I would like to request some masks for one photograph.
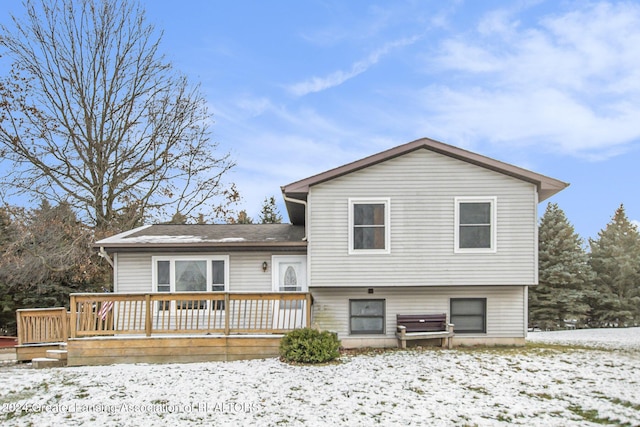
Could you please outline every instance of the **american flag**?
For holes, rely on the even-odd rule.
[[[98,311],[98,315],[103,321],[107,319],[108,314],[112,309],[114,305],[114,301],[107,301],[102,303],[100,310]]]

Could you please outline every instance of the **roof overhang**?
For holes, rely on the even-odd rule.
[[[531,183],[538,187],[539,201],[545,200],[567,187],[568,183],[522,168],[428,138],[422,138],[344,165],[281,187],[283,195],[289,198],[301,200],[306,200],[310,187],[403,155],[421,149],[425,149],[500,173]],[[293,203],[287,203],[291,223],[300,224],[304,223],[304,216],[300,217]],[[290,209],[294,209],[293,215]]]
[[[243,244],[209,244],[205,243],[175,244],[160,244],[160,243],[140,245],[119,245],[115,244],[107,245],[97,243],[93,245],[97,250],[101,248],[110,253],[117,252],[173,252],[272,252],[306,252],[307,248],[307,242],[302,242],[298,243],[260,244],[247,243]]]

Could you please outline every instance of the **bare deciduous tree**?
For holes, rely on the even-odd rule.
[[[13,28],[2,25],[0,29],[0,44],[13,61],[12,72],[0,82],[0,157],[11,163],[11,172],[0,180],[1,191],[7,195],[25,194],[58,202],[66,201],[99,230],[130,228],[146,217],[170,217],[176,213],[195,219],[203,214],[210,219],[225,217],[230,203],[239,198],[234,186],[224,184],[225,173],[234,165],[228,154],[217,154],[218,145],[210,140],[211,117],[198,87],[192,87],[185,77],[176,72],[159,52],[161,37],[146,21],[144,10],[135,1],[81,0],[25,0],[26,16],[23,20],[13,17]]]

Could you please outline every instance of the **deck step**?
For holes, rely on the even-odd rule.
[[[46,353],[46,358],[54,359],[59,360],[67,360],[67,357],[68,351],[63,349],[58,349],[54,350],[47,350]]]
[[[11,363],[15,363],[17,360],[17,354],[15,348],[0,348],[0,365],[5,364]]]
[[[46,358],[34,358],[32,361],[32,367],[36,369],[50,368],[55,367],[62,367],[66,366],[66,360],[62,360],[45,357]]]

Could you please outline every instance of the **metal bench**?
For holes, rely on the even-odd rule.
[[[454,325],[446,322],[446,313],[440,314],[419,314],[405,315],[397,314],[397,327],[396,336],[398,340],[398,347],[405,349],[407,340],[434,339],[440,338],[443,348],[452,348],[452,339],[454,335]]]

